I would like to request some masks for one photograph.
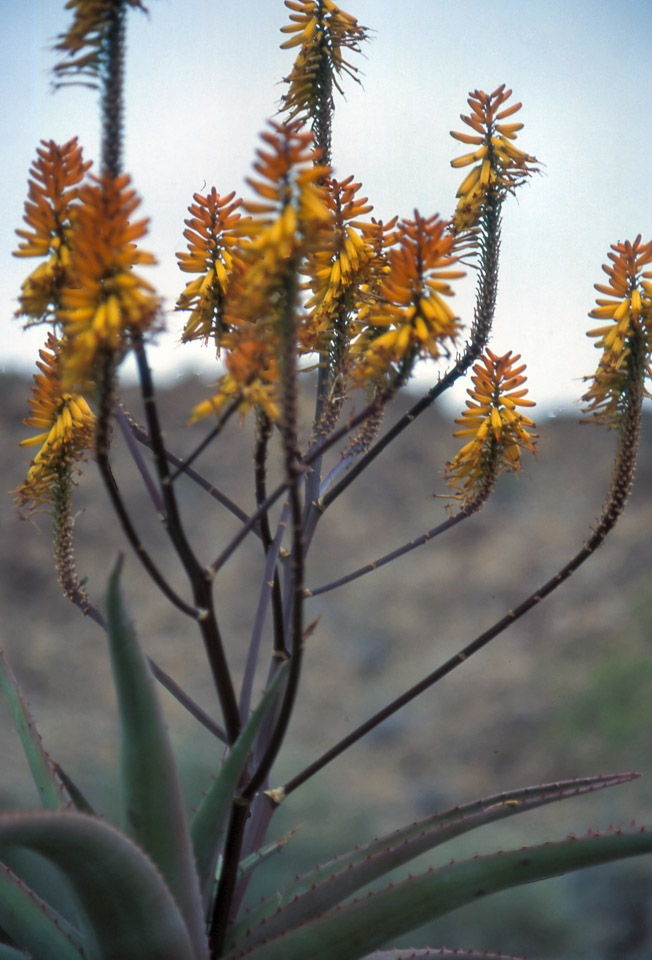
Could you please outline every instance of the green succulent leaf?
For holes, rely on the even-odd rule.
[[[239,865],[238,875],[240,880],[250,875],[260,865],[265,862],[271,857],[282,852],[285,845],[299,828],[295,828],[286,835],[275,841],[271,842],[242,860]]]
[[[228,816],[231,804],[238,782],[248,760],[254,739],[286,675],[287,665],[283,664],[277,671],[268,688],[242,730],[194,815],[191,826],[191,833],[201,888],[205,898],[212,887],[217,856],[217,847]]]
[[[107,625],[113,673],[118,697],[121,731],[122,826],[152,858],[165,878],[184,916],[198,957],[208,957],[208,946],[190,837],[176,765],[150,669],[125,609],[120,590],[121,559],[110,574],[107,592]]]
[[[423,924],[488,895],[517,886],[545,879],[594,865],[652,852],[652,833],[640,828],[635,830],[617,830],[605,835],[590,834],[582,839],[568,837],[565,841],[498,853],[434,869],[337,908],[258,946],[246,954],[248,960],[330,960],[335,956],[340,960],[359,960],[377,947]],[[228,956],[237,957],[244,955],[238,950]]]
[[[0,850],[21,845],[43,856],[59,868],[70,885],[78,903],[84,960],[200,960],[204,955],[195,951],[183,917],[161,874],[151,860],[127,836],[104,820],[74,811],[15,813],[0,816]],[[73,960],[79,954],[69,952],[56,955],[56,960]],[[36,951],[37,960],[50,960],[50,954]]]
[[[508,960],[504,953],[492,953],[485,951],[468,951],[460,949],[432,948],[415,949],[411,948],[401,949],[395,949],[384,951],[376,951],[368,955],[362,960],[436,960],[437,957],[441,960]],[[520,958],[510,953],[509,960],[527,960],[525,957]]]
[[[0,960],[31,960],[30,955],[20,950],[5,944],[0,944]]]
[[[0,862],[0,925],[16,943],[20,944],[27,953],[22,952],[6,945],[0,945],[0,960],[26,957],[30,955],[41,960],[79,960],[83,957],[81,939],[78,932],[62,917],[53,910],[4,864]]]
[[[501,793],[433,815],[355,849],[299,877],[270,898],[253,907],[230,929],[229,943],[243,949],[250,949],[258,943],[327,911],[369,883],[426,852],[460,835],[490,823],[560,800],[581,795],[627,782],[639,776],[635,773],[618,773],[539,785]]]
[[[81,790],[66,772],[58,763],[53,764],[56,775],[61,781],[72,802],[73,805],[78,811],[92,814],[96,812]]]
[[[45,809],[58,809],[67,805],[67,801],[61,781],[57,778],[54,765],[43,747],[42,741],[16,679],[3,653],[0,651],[0,685],[9,705],[40,800]]]

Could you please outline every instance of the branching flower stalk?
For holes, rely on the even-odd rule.
[[[95,3],[76,3],[76,16],[69,33],[61,38],[58,48],[72,55],[86,48],[84,56],[60,65],[58,73],[89,71],[100,90],[102,125],[102,175],[96,184],[80,188],[81,204],[74,221],[71,245],[71,281],[61,292],[61,308],[58,317],[66,334],[65,379],[84,387],[94,379],[98,402],[96,448],[98,463],[110,496],[135,551],[158,586],[177,607],[197,621],[209,659],[230,743],[236,739],[239,728],[237,704],[216,620],[212,595],[212,573],[201,566],[185,536],[164,452],[154,401],[154,390],[142,335],[152,326],[160,305],[150,286],[131,271],[134,264],[155,262],[151,256],[138,250],[132,242],[145,234],[146,221],[133,222],[129,219],[139,203],[121,169],[125,17],[127,5],[123,0],[101,0]],[[165,508],[164,525],[192,585],[194,606],[185,603],[167,584],[141,542],[121,498],[109,464],[109,420],[112,415],[115,369],[129,347],[136,353],[144,404]]]
[[[345,59],[345,51],[360,52],[360,45],[368,39],[368,30],[330,0],[284,0],[289,10],[291,23],[282,28],[282,32],[292,36],[280,46],[284,49],[299,47],[293,67],[285,82],[288,88],[281,101],[281,111],[286,114],[286,122],[297,120],[310,124],[315,144],[315,161],[328,166],[331,162],[331,139],[334,108],[333,87],[342,95],[340,82],[345,74],[359,83],[358,68]],[[338,404],[332,405],[333,394],[343,394],[344,384],[338,382],[338,370],[343,360],[340,349],[333,349],[323,340],[315,345],[319,356],[314,422],[317,434],[324,430],[324,417],[330,422],[337,416]],[[341,258],[336,250],[322,252],[321,270],[330,276],[333,269],[339,269]],[[322,462],[318,459],[306,494],[309,503],[315,499]],[[340,303],[338,330],[344,322],[345,306]],[[330,192],[331,202],[338,208],[336,180],[335,190]],[[334,229],[342,234],[341,224],[335,222]],[[351,235],[343,242],[351,244],[356,239]],[[352,191],[344,202],[351,205]],[[331,257],[337,266],[329,269]],[[351,178],[343,183],[349,186]]]
[[[598,301],[598,307],[589,315],[613,319],[613,324],[589,332],[588,336],[601,337],[597,345],[604,350],[596,372],[590,379],[592,386],[585,396],[586,410],[594,419],[618,431],[618,442],[610,488],[599,520],[583,547],[556,573],[526,599],[443,664],[357,728],[286,784],[268,793],[277,804],[370,731],[464,663],[564,583],[599,547],[614,527],[624,508],[632,486],[639,443],[642,403],[647,393],[645,382],[650,373],[652,354],[652,273],[641,268],[652,261],[652,241],[642,246],[640,235],[634,242],[614,245],[609,256],[614,265],[602,267],[610,278],[609,289],[596,284],[598,290],[609,295],[609,300]],[[477,367],[476,391],[468,391],[479,404],[469,404],[461,422],[474,424],[457,434],[472,433],[473,438],[447,467],[455,483],[461,481],[468,489],[484,483],[483,476],[491,476],[495,467],[483,454],[489,437],[489,445],[507,428],[507,445],[503,447],[502,458],[513,465],[518,457],[521,445],[532,450],[532,435],[526,429],[532,422],[516,412],[511,404],[530,404],[521,395],[526,391],[512,389],[521,385],[520,369],[509,371],[507,405],[484,406],[487,372],[509,370],[510,354],[500,359],[489,352],[485,368]],[[517,438],[515,444],[511,439],[513,429]]]
[[[350,453],[338,468],[338,474],[347,468],[347,473],[333,485],[330,480],[320,502],[325,509],[340,496],[362,471],[366,469],[387,446],[458,379],[463,376],[484,350],[489,338],[495,311],[498,277],[502,206],[508,194],[512,194],[538,167],[536,159],[515,147],[513,142],[522,124],[501,123],[522,108],[520,103],[501,109],[512,93],[503,84],[490,94],[476,90],[468,96],[472,113],[460,117],[472,130],[472,134],[450,132],[456,140],[476,146],[477,150],[451,161],[455,168],[476,164],[465,177],[457,193],[458,205],[450,225],[450,232],[455,241],[450,250],[457,251],[462,261],[464,254],[478,270],[474,316],[471,332],[463,352],[450,370],[355,463]]]
[[[520,355],[512,358],[511,352],[500,358],[488,350],[480,362],[474,367],[473,390],[468,390],[471,400],[467,402],[467,409],[457,421],[464,429],[456,431],[455,436],[472,438],[446,467],[450,486],[462,485],[461,510],[424,534],[378,559],[323,586],[305,591],[308,597],[316,596],[349,583],[385,565],[430,541],[480,509],[488,499],[500,472],[516,472],[520,467],[520,453],[522,448],[534,452],[535,434],[528,433],[528,428],[534,426],[533,422],[518,411],[519,406],[533,406],[534,402],[525,398],[525,365],[513,368]]]
[[[584,398],[588,418],[617,430],[617,451],[609,495],[596,526],[574,557],[525,600],[278,788],[269,786],[294,715],[307,637],[306,602],[392,562],[467,519],[485,504],[502,472],[517,472],[536,441],[520,354],[488,347],[496,301],[503,202],[535,173],[539,163],[513,143],[520,129],[507,87],[471,92],[465,131],[452,136],[471,150],[452,162],[465,171],[451,218],[420,213],[378,221],[360,183],[331,167],[334,91],[359,71],[348,59],[368,37],[368,30],[330,0],[285,0],[291,14],[283,47],[297,51],[279,113],[262,135],[246,202],[214,187],[193,195],[178,264],[188,279],[174,311],[187,313],[181,341],[201,340],[224,363],[210,394],[191,411],[191,423],[212,419],[213,424],[184,460],[169,449],[145,346],[160,328],[161,300],[139,271],[155,259],[138,246],[148,221],[136,218],[140,201],[122,168],[125,25],[128,8],[145,9],[139,0],[67,0],[74,22],[57,41],[56,86],[80,83],[99,89],[102,130],[100,174],[93,178],[75,139],[62,146],[44,140],[30,173],[29,194],[17,256],[42,258],[21,289],[18,314],[51,328],[35,377],[27,424],[37,432],[22,445],[38,448],[17,496],[24,513],[51,513],[58,575],[68,598],[106,632],[119,707],[121,736],[120,829],[96,814],[67,773],[47,758],[14,676],[0,656],[0,684],[16,720],[45,811],[0,816],[0,856],[23,845],[62,872],[75,897],[75,912],[54,912],[34,891],[51,894],[30,859],[20,877],[0,861],[0,954],[75,960],[85,956],[141,960],[279,960],[362,960],[392,938],[488,893],[610,860],[652,852],[652,833],[634,828],[439,866],[359,900],[358,891],[455,836],[533,807],[630,781],[637,774],[621,773],[506,792],[426,818],[323,864],[242,912],[252,872],[289,839],[266,840],[278,804],[357,741],[462,664],[557,588],[603,543],[623,509],[632,484],[652,343],[652,241],[614,244],[593,317],[602,324],[590,332],[602,354]],[[468,402],[456,425],[463,446],[444,468],[457,511],[419,537],[350,572],[323,585],[306,590],[306,569],[316,527],[328,508],[421,412],[472,367]],[[80,464],[94,453],[115,513],[136,555],[163,596],[197,626],[224,723],[216,723],[142,650],[122,599],[120,558],[109,577],[104,611],[88,599],[74,566],[72,491]],[[226,747],[197,809],[189,818],[152,674]],[[259,538],[248,647],[239,679],[227,658],[213,595],[215,577],[250,533]],[[173,588],[141,538],[111,464],[110,441],[115,416],[188,585],[190,601]],[[238,505],[192,467],[201,454],[216,443],[237,411],[241,424],[254,419],[252,508]],[[177,495],[182,474],[237,518],[241,527],[209,566],[200,560],[188,536]],[[382,436],[382,415],[411,377],[419,360],[435,365],[434,385]],[[119,366],[132,351],[138,367],[146,430],[119,406]],[[463,321],[451,304],[468,267],[477,270],[475,311],[465,345],[445,374],[439,368],[461,348]],[[300,379],[317,367],[313,425],[302,416]],[[436,954],[475,957],[473,951],[440,951]],[[268,490],[275,462],[281,481]],[[150,468],[137,443],[152,453]],[[397,949],[378,956],[399,960]]]

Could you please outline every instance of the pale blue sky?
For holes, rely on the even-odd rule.
[[[652,154],[652,4],[647,0],[498,0],[483,6],[472,0],[346,0],[341,6],[375,31],[361,59],[364,90],[348,82],[346,102],[338,98],[333,147],[336,175],[360,178],[378,216],[451,213],[461,172],[450,169],[450,158],[461,153],[448,131],[459,128],[469,89],[492,89],[505,81],[524,106],[518,118],[526,124],[517,143],[545,163],[544,171],[505,206],[501,279],[493,349],[520,352],[528,366],[531,397],[553,412],[582,394],[581,376],[593,372],[598,355],[584,334],[609,244],[641,234],[652,240],[650,161]],[[125,163],[143,200],[142,212],[152,218],[151,234],[143,245],[157,255],[161,266],[148,272],[171,306],[184,284],[173,254],[184,247],[183,222],[193,192],[214,184],[219,192],[242,191],[265,118],[273,116],[282,90],[277,81],[290,70],[292,52],[278,49],[288,12],[280,0],[148,0],[150,17],[134,12],[129,19],[127,140]],[[50,41],[67,23],[63,0],[0,0],[6,11],[0,43],[0,87],[5,135],[0,142],[2,185],[0,189],[0,321],[3,339],[2,369],[31,369],[42,332],[24,334],[12,318],[17,292],[29,262],[10,257],[22,215],[27,172],[40,138],[64,141],[77,133],[89,159],[98,156],[96,95],[86,90],[49,91]],[[186,364],[209,364],[209,352],[177,347],[179,317],[171,316],[166,344],[152,362],[167,374]],[[472,309],[472,282],[461,286],[455,306],[468,323]],[[461,386],[455,398],[460,405],[465,394]]]

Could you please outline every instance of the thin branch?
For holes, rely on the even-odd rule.
[[[266,569],[266,581],[272,580],[272,605],[274,636],[274,646],[275,654],[283,659],[287,658],[282,602],[279,573],[276,561],[280,547],[284,525],[282,516],[279,527],[280,535],[273,570]],[[271,423],[262,411],[259,415],[259,428],[260,434],[256,445],[254,458],[255,468],[255,491],[257,507],[264,502],[267,496],[266,477],[267,452],[271,431]],[[272,546],[272,540],[268,514],[266,512],[261,518],[261,534],[264,549],[267,554]],[[262,631],[262,622],[260,627]]]
[[[486,346],[494,319],[497,290],[501,227],[500,214],[502,201],[499,195],[487,198],[482,224],[481,257],[473,322],[469,338],[464,351],[449,372],[442,377],[406,414],[399,419],[349,471],[335,486],[328,490],[332,478],[328,475],[321,486],[328,491],[321,496],[320,502],[325,509],[370,465],[383,450],[461,376],[465,374],[470,365],[478,358]],[[346,459],[346,466],[353,462],[350,454]],[[339,475],[343,464],[338,464],[335,469]]]
[[[271,597],[274,629],[274,653],[278,660],[289,658],[285,643],[283,608],[278,569],[278,559],[285,532],[288,508],[286,504],[282,510],[274,539],[272,539],[267,510],[262,514],[260,520],[261,537],[266,559],[241,688],[239,703],[241,722],[245,721],[249,714],[253,686],[267,612]],[[263,413],[259,413],[257,426],[258,434],[254,452],[255,495],[258,507],[266,501],[266,463],[268,443],[271,432],[271,423]]]
[[[423,545],[478,511],[485,501],[486,498],[479,502],[474,501],[465,508],[422,535],[372,562],[338,579],[313,589],[306,589],[305,593],[306,597],[316,597],[353,581],[383,566]]]
[[[243,797],[251,802],[266,780],[284,740],[295,704],[301,672],[305,642],[303,622],[304,614],[304,578],[305,556],[302,509],[299,486],[302,473],[296,437],[298,388],[297,380],[296,331],[296,275],[293,273],[287,277],[283,336],[284,352],[282,356],[282,414],[279,426],[285,462],[285,469],[291,525],[291,550],[287,584],[288,590],[290,668],[279,711],[272,730],[261,731],[261,745],[265,743],[258,766],[242,792]]]
[[[227,732],[209,716],[177,683],[174,679],[161,668],[149,655],[147,660],[154,677],[202,726],[222,742],[227,743]]]
[[[260,522],[261,518],[268,510],[285,492],[287,488],[286,482],[281,482],[258,508],[243,524],[241,528],[231,541],[212,563],[210,567],[215,575],[227,561],[252,530]]]
[[[281,544],[285,533],[287,506],[282,513],[276,536],[267,553],[265,566],[258,603],[255,614],[248,654],[242,681],[239,705],[241,721],[245,721],[249,714],[251,702],[251,697],[262,637],[263,629],[270,598],[279,588],[276,567]],[[284,660],[290,658],[284,644],[282,648],[276,648],[279,640],[275,629],[275,648],[274,653],[277,660]],[[282,609],[281,612],[281,633],[280,640],[283,641],[282,624]]]
[[[241,529],[213,562],[210,567],[215,574],[224,565],[250,532],[274,503],[285,493],[288,487],[287,481],[282,481],[258,508],[244,523]],[[375,404],[369,404],[361,413],[351,418],[347,424],[309,450],[297,468],[299,475],[305,474],[316,460],[327,450],[374,412]]]
[[[186,603],[170,586],[153,561],[138,535],[123,501],[109,462],[109,437],[108,426],[112,407],[111,394],[111,359],[107,357],[104,366],[96,434],[96,455],[98,466],[113,506],[125,534],[137,556],[153,581],[172,604],[188,616],[197,619],[199,612],[196,608]]]
[[[610,489],[598,524],[585,544],[565,566],[520,604],[443,664],[393,701],[327,751],[319,758],[281,788],[270,792],[270,798],[279,802],[385,720],[465,662],[539,603],[570,577],[598,548],[615,525],[624,507],[632,486],[639,440],[645,366],[641,359],[645,354],[643,344],[632,341],[630,345],[629,383],[626,389],[626,407],[619,429],[618,449]]]
[[[129,449],[130,454],[141,476],[156,510],[160,516],[165,517],[165,508],[160,492],[148,467],[138,447],[133,431],[122,406],[119,403],[115,405],[114,414]]]
[[[186,476],[200,487],[214,499],[229,510],[233,515],[243,523],[248,523],[249,515],[204,477],[192,468],[185,468],[183,459],[178,457],[164,447],[164,454],[167,461],[179,470],[183,469]],[[134,420],[130,413],[122,406],[121,408],[136,440],[152,450],[152,442],[148,432]],[[255,535],[260,537],[260,531],[254,526],[253,531]]]
[[[363,422],[377,413],[379,408],[393,396],[388,390],[379,395],[356,415],[352,415],[346,424],[310,448],[297,465],[297,475],[301,476],[309,471],[314,463],[328,450]],[[216,573],[228,560],[262,516],[288,489],[287,481],[282,481],[253,514],[248,519],[244,526],[211,565],[211,569]],[[321,502],[311,504],[305,530],[311,520],[314,525],[314,514],[322,512]],[[306,533],[307,542],[309,542],[307,531]]]
[[[154,395],[154,387],[142,337],[134,337],[134,346],[140,379],[143,402],[157,470],[166,508],[165,526],[190,582],[198,612],[196,619],[203,641],[223,714],[229,743],[233,743],[238,735],[240,727],[238,708],[233,684],[215,614],[212,590],[213,572],[201,566],[186,537],[181,520],[166,458]]]
[[[290,261],[281,287],[282,304],[279,325],[282,348],[280,353],[281,411],[279,426],[283,454],[291,522],[291,551],[289,573],[291,585],[289,637],[290,659],[289,673],[278,714],[271,734],[266,730],[260,731],[267,742],[258,766],[232,806],[232,817],[224,850],[224,866],[230,858],[228,872],[223,868],[211,920],[211,948],[217,957],[223,944],[224,930],[230,917],[237,884],[237,865],[240,860],[250,806],[257,792],[266,779],[285,737],[297,694],[303,654],[303,616],[304,598],[303,591],[304,557],[302,511],[299,486],[302,473],[297,445],[297,400],[298,396],[297,373],[296,330],[297,263]]]
[[[147,661],[154,677],[202,726],[223,742],[227,742],[225,732],[183,689],[172,677],[163,670],[153,658],[147,655]],[[92,604],[81,590],[77,590],[66,594],[69,600],[80,609],[82,613],[103,629],[105,629],[105,619],[99,610]]]
[[[216,425],[200,443],[191,455],[179,465],[175,473],[171,475],[171,482],[174,482],[179,476],[183,474],[204,450],[219,434],[232,415],[238,408],[241,399],[238,395],[232,401],[223,414]]]

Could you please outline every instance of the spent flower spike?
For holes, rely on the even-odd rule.
[[[504,123],[522,107],[521,102],[501,109],[513,92],[503,84],[490,94],[477,90],[470,93],[468,103],[472,111],[470,115],[461,115],[461,120],[471,128],[472,133],[451,132],[452,137],[462,143],[474,146],[473,150],[451,161],[451,166],[458,168],[474,165],[457,190],[458,203],[453,221],[453,228],[456,233],[467,231],[477,225],[488,196],[493,192],[500,199],[507,193],[513,193],[538,167],[536,158],[518,149],[513,143],[523,123]]]
[[[515,472],[521,467],[521,450],[526,449],[533,453],[536,435],[529,430],[535,426],[533,421],[520,412],[518,408],[535,406],[534,402],[525,397],[528,391],[523,385],[526,381],[524,364],[514,366],[521,357],[510,352],[500,357],[488,349],[473,369],[473,389],[466,390],[471,399],[466,402],[467,408],[456,421],[462,428],[453,434],[457,437],[470,438],[446,467],[450,487],[461,486],[463,500],[467,502],[488,496],[499,473],[504,471]]]

